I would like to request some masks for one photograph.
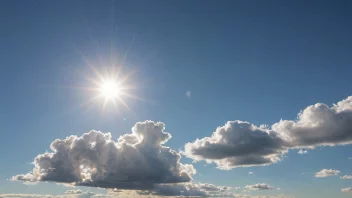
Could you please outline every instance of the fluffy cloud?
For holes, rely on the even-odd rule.
[[[249,185],[245,186],[246,189],[253,190],[270,190],[274,189],[273,187],[267,184],[263,183],[257,183],[259,184]]]
[[[344,188],[340,190],[343,192],[352,192],[352,187],[348,188]]]
[[[339,174],[340,172],[339,170],[327,169],[322,169],[322,170],[316,173],[315,172],[315,177],[321,177],[319,178],[324,177],[335,176]]]
[[[231,169],[236,167],[266,165],[272,164],[280,161],[281,157],[290,149],[313,149],[318,146],[331,146],[348,144],[352,144],[352,96],[351,96],[330,107],[321,103],[309,106],[299,113],[297,120],[281,120],[270,127],[261,126],[259,127],[248,122],[240,121],[229,121],[223,126],[216,129],[210,137],[205,137],[185,144],[184,154],[188,157],[196,161],[203,160],[209,163],[215,163],[219,169]]]
[[[247,173],[250,175],[254,175],[256,173],[252,172]]]
[[[192,165],[180,163],[181,154],[163,145],[172,137],[169,133],[164,132],[165,125],[160,122],[145,121],[137,123],[132,129],[132,133],[121,136],[117,141],[113,141],[110,133],[104,133],[97,131],[91,131],[79,137],[75,136],[71,136],[64,139],[58,139],[52,142],[50,146],[52,152],[41,154],[34,159],[34,168],[32,172],[26,174],[14,176],[12,180],[33,181],[47,181],[63,183],[69,183],[78,186],[89,186],[105,188],[112,188],[145,190],[154,188],[154,184],[187,182],[191,181],[191,176],[196,173]]]
[[[238,166],[268,165],[280,161],[279,156],[286,152],[285,143],[282,138],[280,138],[278,134],[264,127],[258,127],[250,123],[236,120],[238,121],[228,121],[224,127],[218,127],[211,137],[206,137],[202,139],[198,139],[192,143],[187,143],[185,146],[185,155],[197,161],[201,160],[205,160],[208,162],[213,162],[217,164],[218,168],[225,169],[229,169]]]
[[[298,121],[286,120],[282,120],[272,126],[273,130],[283,134],[289,141],[291,147],[300,147],[323,146],[334,146],[340,144],[352,144],[352,95],[346,99],[339,102],[331,107],[330,107],[325,104],[319,103],[310,106],[305,109],[298,115]]]
[[[345,175],[339,178],[343,179],[352,179],[352,175]]]

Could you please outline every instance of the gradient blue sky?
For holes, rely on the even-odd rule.
[[[347,0],[335,1],[292,1],[260,0],[236,1],[227,0],[215,1],[204,0],[158,1],[21,1],[0,1],[0,84],[2,92],[0,99],[0,121],[2,140],[0,146],[0,169],[0,193],[30,193],[61,194],[66,191],[65,187],[52,184],[27,185],[6,180],[13,176],[32,170],[31,162],[37,155],[46,151],[53,140],[74,134],[79,135],[92,129],[111,132],[115,140],[122,134],[130,132],[131,128],[137,121],[152,120],[165,122],[167,131],[174,137],[166,144],[175,150],[182,149],[185,143],[210,135],[219,126],[223,126],[228,120],[245,120],[257,125],[264,124],[270,125],[282,119],[295,119],[299,111],[310,105],[320,102],[330,105],[351,95],[352,53],[352,1]],[[341,175],[352,175],[351,146],[314,149],[305,155],[299,155],[296,150],[291,150],[283,161],[273,165],[261,167],[238,168],[228,171],[216,169],[214,165],[201,162],[194,164],[198,172],[194,177],[196,181],[231,186],[242,186],[265,182],[282,190],[250,192],[254,195],[271,195],[286,194],[301,198],[308,197],[313,198],[350,197],[351,193],[342,193],[341,188],[352,187],[352,180],[342,180],[338,177],[314,178],[314,174],[324,168],[341,170]],[[108,105],[104,112],[100,101],[84,106],[79,106],[93,96],[91,92],[73,87],[91,85],[86,76],[94,75],[87,65],[87,60],[101,72],[114,63],[123,64],[124,73],[134,72],[128,80],[137,87],[130,92],[142,99],[125,99],[130,109]],[[190,159],[182,157],[183,162],[192,163]],[[190,91],[192,96],[186,97],[186,91]],[[256,175],[247,175],[251,170]]]

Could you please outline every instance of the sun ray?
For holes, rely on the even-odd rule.
[[[126,102],[120,98],[118,98],[118,101],[123,105],[130,111],[131,110],[128,106]]]

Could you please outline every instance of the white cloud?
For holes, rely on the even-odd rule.
[[[241,121],[228,121],[224,127],[218,127],[211,137],[206,137],[202,139],[197,139],[195,142],[186,144],[184,154],[189,157],[197,161],[204,160],[209,163],[213,162],[217,164],[218,168],[227,170],[239,166],[246,167],[258,165],[267,165],[280,161],[280,155],[286,153],[285,142],[278,136],[280,135],[265,128],[258,127],[250,123]]]
[[[83,191],[78,189],[71,189],[65,192],[65,195],[23,195],[10,194],[5,196],[12,197],[24,197],[71,198],[106,197],[114,197],[122,194],[122,197],[149,196],[189,196],[212,197],[246,197],[232,193],[233,188],[224,186],[218,186],[211,184],[193,183],[191,176],[197,172],[192,165],[180,163],[181,154],[163,145],[172,137],[169,133],[164,132],[164,123],[148,121],[138,123],[132,128],[132,133],[120,136],[117,141],[113,141],[110,133],[104,133],[97,131],[91,131],[79,137],[75,136],[71,136],[64,139],[58,139],[52,142],[50,147],[52,151],[41,154],[36,157],[33,163],[34,166],[33,171],[23,175],[14,176],[12,179],[27,182],[35,182],[48,181],[55,182],[60,185],[65,184],[72,186],[87,186],[105,188],[116,188],[116,190],[111,190],[109,195],[101,195]]]
[[[315,172],[315,177],[321,178],[322,177],[337,176],[340,172],[339,170],[327,169],[322,169],[322,170],[316,173]]]
[[[344,188],[340,190],[343,192],[352,192],[352,187],[348,187],[350,188]]]
[[[319,146],[332,146],[344,144],[352,144],[352,96],[347,98],[330,107],[325,104],[319,103],[306,107],[298,116],[298,121],[288,120],[282,120],[272,126],[273,130],[283,135],[290,144],[291,147],[302,147],[300,148]]]
[[[223,186],[217,186],[213,184],[203,183],[199,184],[198,183],[199,188],[209,192],[214,192],[218,191],[222,192],[227,191],[232,189],[231,187]]]
[[[345,175],[339,178],[343,179],[352,179],[352,175]]]
[[[253,190],[271,190],[275,188],[267,184],[263,183],[257,183],[259,184],[249,185],[245,186],[246,189]]]
[[[270,127],[264,125],[256,126],[248,122],[240,121],[229,121],[223,126],[217,128],[210,137],[205,137],[185,144],[184,154],[188,157],[196,161],[203,160],[208,163],[215,163],[219,169],[230,169],[238,167],[259,166],[272,164],[280,161],[285,153],[290,149],[313,149],[318,146],[332,146],[348,144],[352,144],[352,96],[347,98],[330,107],[324,104],[319,103],[309,106],[299,113],[297,120],[281,120]],[[307,153],[302,150],[302,154]]]
[[[252,172],[247,173],[250,175],[254,175],[256,173]]]
[[[171,138],[171,134],[164,131],[164,124],[160,122],[145,121],[137,123],[132,129],[132,133],[121,136],[117,142],[113,141],[110,133],[104,133],[96,131],[91,131],[79,137],[75,136],[71,136],[64,139],[58,139],[52,142],[50,147],[52,152],[41,154],[34,159],[34,168],[32,172],[26,174],[14,176],[12,180],[33,181],[47,181],[72,184],[78,186],[88,186],[106,188],[133,189],[141,190],[146,189],[153,189],[155,183],[170,183],[187,182],[191,181],[191,176],[196,172],[192,165],[180,163],[181,154],[163,145]]]
[[[308,152],[309,151],[305,150],[300,149],[298,152],[298,154],[304,155],[302,154],[307,154]]]
[[[78,190],[73,189],[72,190],[68,190],[64,193],[67,194],[81,194],[84,192],[82,190],[76,189]]]

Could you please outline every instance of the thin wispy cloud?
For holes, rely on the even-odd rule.
[[[339,178],[343,179],[352,179],[352,175],[345,175]]]
[[[275,188],[267,184],[263,183],[257,183],[259,184],[249,185],[245,186],[246,189],[253,190],[272,190]]]
[[[348,187],[350,188],[344,188],[340,190],[343,191],[341,192],[352,193],[352,187]]]
[[[151,190],[141,191],[136,192],[141,195],[167,196],[176,196],[197,197],[235,197],[233,193],[229,191],[233,189],[229,187],[220,186],[216,186],[212,184],[207,184],[187,183],[179,183],[181,184],[176,184],[168,185],[164,184],[156,185],[154,189]]]
[[[84,192],[82,190],[78,189],[74,189],[72,190],[68,190],[64,193],[67,194],[81,194]]]
[[[316,173],[315,172],[315,177],[320,178],[333,176],[337,176],[340,172],[339,170],[327,169],[322,169],[322,170]]]

